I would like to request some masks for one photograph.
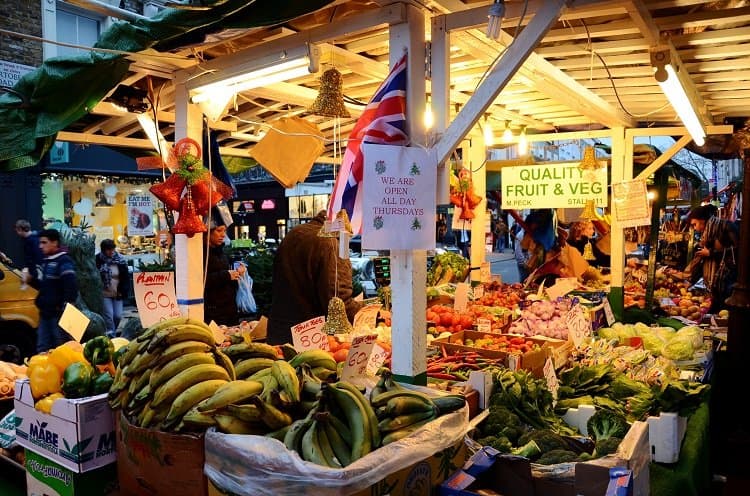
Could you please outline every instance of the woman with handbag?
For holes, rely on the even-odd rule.
[[[716,216],[717,210],[713,205],[704,205],[692,209],[687,217],[690,227],[696,232],[701,234],[700,243],[694,254],[695,259],[689,263],[688,268],[699,263],[705,286],[710,290],[712,300],[709,313],[717,313],[721,309],[726,308],[725,301],[731,293],[731,288],[737,278],[737,258],[736,247],[738,243],[738,232],[732,223]]]

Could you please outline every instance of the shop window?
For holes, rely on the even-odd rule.
[[[90,47],[94,45],[99,37],[101,26],[101,19],[90,14],[86,15],[81,12],[74,10],[69,10],[68,7],[62,8],[62,4],[58,4],[56,16],[56,25],[57,41],[75,45]],[[87,52],[82,49],[58,45],[57,48],[57,56],[63,56],[80,55]]]

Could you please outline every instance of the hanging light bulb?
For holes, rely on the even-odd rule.
[[[488,120],[488,116],[485,116],[483,129],[484,141],[485,147],[490,147],[494,145],[494,135],[492,127]]]
[[[510,143],[513,139],[513,135],[512,131],[510,127],[510,120],[506,120],[505,122],[505,126],[502,137],[504,143]]]
[[[428,96],[426,103],[423,119],[423,124],[424,122],[425,129],[431,129],[434,124],[434,116],[432,111],[431,104],[429,97]]]
[[[529,150],[528,142],[526,135],[526,126],[523,126],[520,133],[518,143],[518,152],[520,156],[528,155]]]
[[[494,40],[498,39],[500,34],[502,19],[505,13],[505,4],[504,0],[495,0],[493,4],[490,6],[488,14],[488,22],[486,34],[487,38]]]

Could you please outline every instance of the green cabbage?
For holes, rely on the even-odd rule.
[[[662,349],[662,355],[667,358],[674,360],[688,360],[693,358],[694,351],[692,343],[689,339],[681,338],[676,336],[668,342]]]
[[[697,350],[703,348],[703,332],[701,328],[694,325],[689,325],[691,326],[686,326],[678,330],[675,335],[675,338],[680,337],[678,338],[684,339],[692,343],[693,349]]]

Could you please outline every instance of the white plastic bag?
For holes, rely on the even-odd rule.
[[[257,306],[254,298],[252,294],[253,281],[246,269],[238,280],[239,287],[236,296],[236,304],[239,312],[248,314],[256,312]]]
[[[464,406],[461,410],[441,416],[405,438],[375,450],[343,469],[334,469],[304,461],[296,452],[289,451],[280,441],[262,436],[222,434],[211,427],[205,435],[205,457],[204,472],[215,486],[232,494],[244,496],[300,496],[309,494],[316,496],[339,496],[353,494],[371,486],[389,475],[456,444],[462,441],[468,429],[468,406]]]
[[[16,435],[15,410],[11,410],[0,422],[0,448],[9,449],[13,448],[17,446]]]

